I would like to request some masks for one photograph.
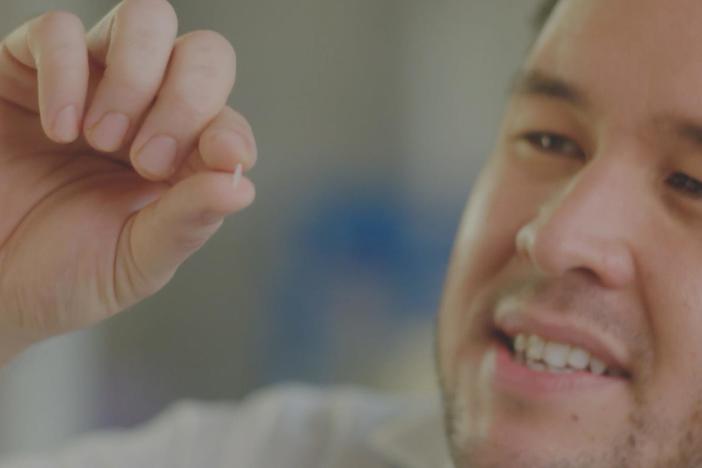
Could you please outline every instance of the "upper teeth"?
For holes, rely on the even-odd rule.
[[[603,361],[595,357],[591,356],[589,352],[581,348],[561,343],[547,341],[536,335],[530,335],[520,334],[515,337],[513,343],[518,361],[524,362],[533,370],[549,370],[555,372],[569,372],[588,369],[594,374],[601,375],[606,373],[612,374]]]

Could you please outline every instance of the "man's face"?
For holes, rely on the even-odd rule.
[[[509,105],[497,145],[476,187],[457,239],[440,314],[438,357],[446,403],[448,430],[458,468],[571,468],[673,468],[702,466],[702,181],[702,30],[702,2],[695,0],[564,0],[528,58]]]

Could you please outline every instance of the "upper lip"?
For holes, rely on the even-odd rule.
[[[497,315],[494,320],[494,325],[498,330],[512,338],[520,334],[531,335],[537,335],[545,340],[562,343],[578,347],[587,351],[594,357],[602,361],[611,370],[618,370],[630,377],[630,372],[627,362],[626,352],[604,334],[581,325],[547,318],[547,317],[514,313],[503,315]]]

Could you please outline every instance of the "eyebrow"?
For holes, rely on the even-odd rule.
[[[578,107],[585,108],[589,107],[589,100],[585,92],[563,79],[538,69],[519,71],[513,80],[510,94],[518,96],[530,96],[543,97],[561,100]],[[665,114],[654,119],[657,127],[666,129],[692,145],[702,149],[702,121],[676,115]]]
[[[510,94],[518,96],[530,96],[543,97],[561,100],[578,107],[585,108],[589,107],[589,100],[585,92],[563,79],[538,69],[519,71],[513,80]],[[702,149],[702,119],[698,120],[677,115],[665,114],[654,119],[657,127],[663,129],[667,129],[681,139],[696,147]]]
[[[578,107],[588,107],[588,99],[584,92],[573,85],[562,79],[539,70],[520,71],[515,77],[513,81],[511,91],[512,95],[520,96],[536,96],[559,99],[567,102]]]
[[[688,113],[674,112],[669,111],[657,114],[651,121],[652,125],[651,129],[661,136],[672,136],[689,144],[697,148],[697,151],[702,151],[702,118]]]
[[[702,148],[702,123],[697,122],[687,119],[672,118],[670,119],[665,119],[674,131],[679,137],[700,148]]]

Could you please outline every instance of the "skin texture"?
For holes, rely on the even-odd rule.
[[[559,6],[524,65],[522,75],[555,78],[569,87],[518,85],[508,106],[500,135],[471,198],[456,243],[440,313],[437,356],[445,399],[447,427],[457,468],[677,468],[702,466],[702,287],[702,183],[702,148],[699,129],[702,117],[702,3],[691,0],[565,0]],[[496,304],[505,299],[517,301],[519,314],[568,323],[597,335],[626,357],[631,377],[620,384],[568,392],[538,400],[495,389],[491,329]]]
[[[245,118],[226,105],[235,80],[235,52],[227,40],[213,31],[197,31],[177,38],[177,16],[166,0],[125,0],[87,33],[79,18],[67,12],[50,12],[23,25],[0,43],[0,320],[0,364],[38,340],[98,323],[155,293],[169,281],[180,264],[203,245],[220,227],[224,217],[252,204],[255,186],[245,176],[233,185],[237,166],[249,171],[256,161],[256,142]],[[149,152],[156,158],[150,162],[141,157]],[[143,149],[155,137],[158,146]]]

